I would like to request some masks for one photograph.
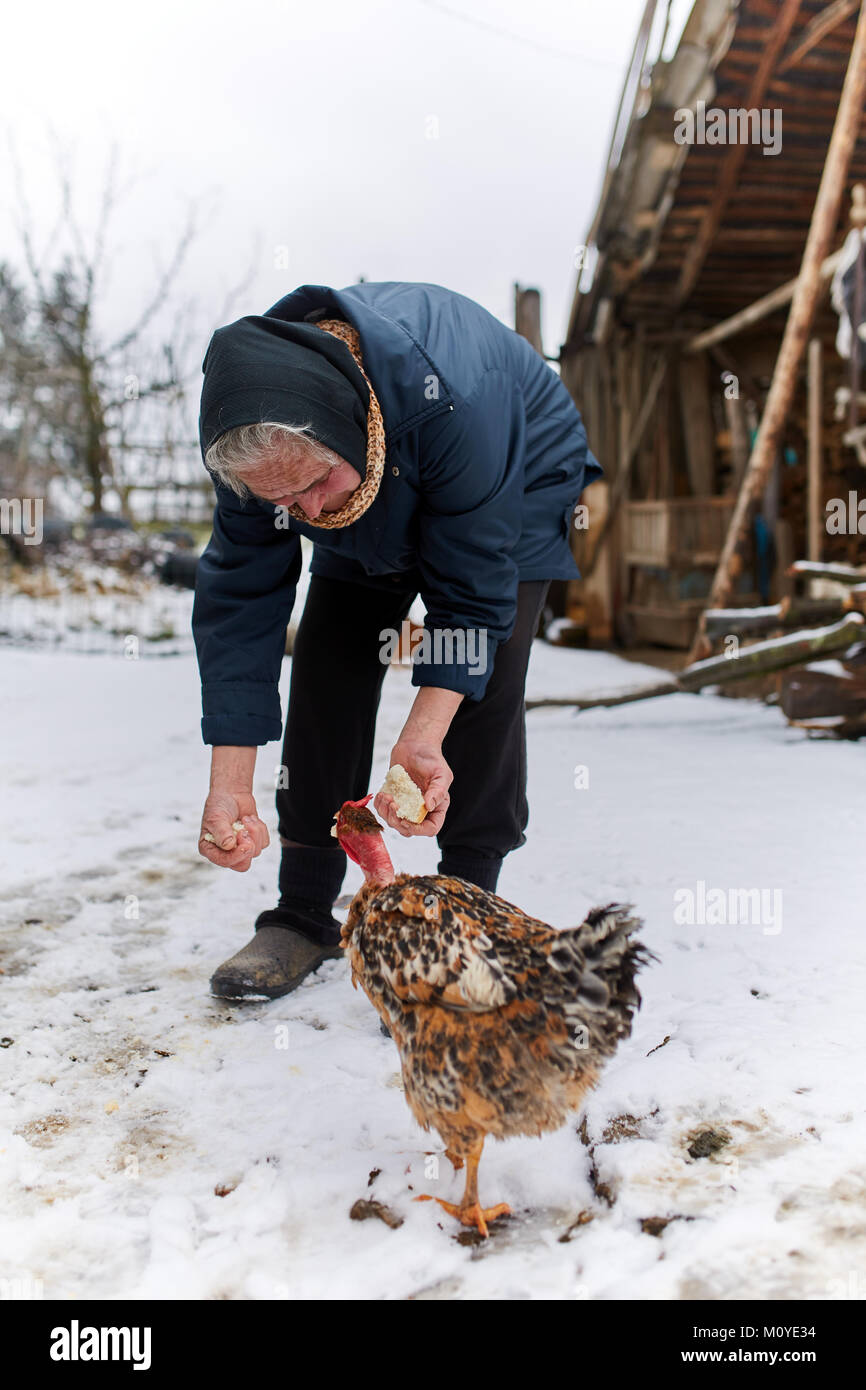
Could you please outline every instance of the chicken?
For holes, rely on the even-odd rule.
[[[638,968],[654,957],[630,935],[640,924],[627,907],[616,905],[594,909],[580,927],[557,931],[502,899],[457,877],[395,875],[378,820],[366,807],[370,797],[343,804],[333,831],[347,854],[364,870],[365,881],[352,902],[341,934],[356,988],[359,983],[393,1036],[400,1055],[406,1100],[420,1126],[438,1131],[455,1170],[467,1166],[465,1190],[459,1205],[435,1198],[448,1213],[487,1236],[489,1222],[510,1212],[506,1204],[481,1207],[476,1178],[485,1138],[541,1133],[559,1128],[597,1080],[602,1063],[630,1033],[632,1014],[641,1001],[634,982]]]

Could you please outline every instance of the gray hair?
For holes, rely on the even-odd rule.
[[[309,427],[273,422],[262,422],[239,426],[226,431],[206,451],[205,464],[218,481],[244,499],[250,492],[241,475],[259,466],[275,453],[293,454],[329,464],[332,468],[340,464],[341,459],[317,439]]]

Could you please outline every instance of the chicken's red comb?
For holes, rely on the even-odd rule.
[[[370,793],[362,799],[355,801],[350,800],[343,803],[343,806],[361,807],[365,807],[373,797],[373,793]]]

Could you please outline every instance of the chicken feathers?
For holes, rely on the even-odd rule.
[[[418,1123],[438,1131],[449,1150],[462,1155],[476,1151],[486,1134],[501,1139],[520,1134],[538,1134],[560,1127],[597,1078],[602,1063],[630,1032],[632,1016],[641,1001],[634,981],[637,970],[652,956],[630,936],[640,924],[628,907],[615,904],[593,910],[580,927],[557,931],[495,895],[455,877],[399,875],[386,885],[366,882],[352,903],[343,932],[354,983],[361,985],[390,1030],[400,1054],[407,1101]]]

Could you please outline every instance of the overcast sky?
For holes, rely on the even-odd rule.
[[[584,235],[597,197],[612,121],[644,0],[397,0],[152,0],[128,6],[111,0],[35,1],[9,6],[4,19],[3,123],[22,166],[36,230],[44,239],[57,198],[48,160],[52,127],[75,161],[79,216],[88,227],[110,145],[116,141],[128,188],[111,236],[112,279],[102,311],[112,327],[124,327],[153,286],[157,266],[170,256],[189,201],[198,201],[202,225],[177,292],[197,305],[192,320],[204,346],[230,290],[251,266],[253,281],[229,316],[261,311],[299,283],[346,284],[364,278],[432,281],[468,294],[510,324],[513,280],[542,289],[546,351],[555,352],[562,341],[574,282],[573,251]],[[3,211],[3,254],[18,256],[10,196]],[[690,7],[689,0],[676,0],[676,35]],[[10,190],[9,155],[3,150],[2,188]]]

